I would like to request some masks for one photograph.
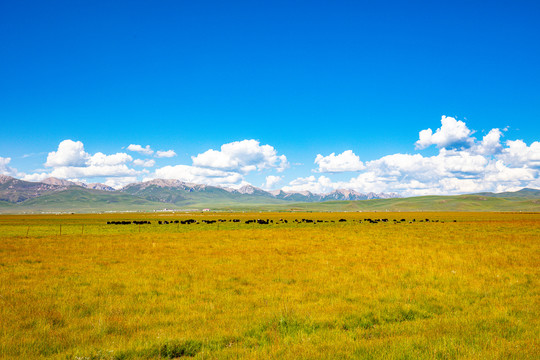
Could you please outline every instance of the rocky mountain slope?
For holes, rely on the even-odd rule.
[[[0,201],[4,201],[13,203],[17,203],[47,194],[68,189],[72,185],[65,185],[60,183],[30,182],[21,180],[5,175],[0,175]]]

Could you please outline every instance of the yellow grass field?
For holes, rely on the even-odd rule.
[[[540,359],[540,214],[516,213],[202,213],[193,214],[145,214],[0,216],[0,359],[151,359],[155,358],[246,359]],[[153,224],[106,225],[108,221],[148,220]],[[195,219],[199,224],[158,224],[158,221]],[[249,219],[269,219],[275,222],[267,225],[244,223]],[[242,220],[204,224],[201,220]],[[366,220],[388,218],[389,222],[370,223]],[[293,222],[302,219],[322,220],[318,223]]]

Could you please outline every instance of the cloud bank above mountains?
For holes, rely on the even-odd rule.
[[[434,194],[457,194],[484,191],[511,191],[526,187],[540,188],[540,142],[536,141],[529,145],[519,139],[503,141],[505,129],[494,128],[481,138],[475,137],[476,131],[469,129],[466,123],[451,117],[443,116],[439,128],[421,130],[414,146],[415,152],[390,154],[374,160],[364,161],[352,149],[337,153],[314,155],[312,175],[291,178],[286,175],[291,167],[288,158],[271,145],[250,139],[223,144],[219,150],[211,149],[190,157],[192,164],[172,163],[176,154],[175,150],[153,150],[150,145],[129,144],[125,149],[131,153],[121,152],[110,154],[85,152],[83,142],[67,139],[59,143],[56,151],[49,152],[42,170],[27,173],[19,172],[11,166],[11,157],[0,157],[0,173],[21,178],[30,181],[37,181],[50,177],[91,182],[87,179],[104,178],[104,184],[117,188],[129,183],[157,178],[175,179],[188,182],[233,187],[239,187],[249,183],[248,178],[253,175],[264,176],[264,182],[257,184],[269,190],[281,185],[284,191],[309,191],[315,193],[326,193],[338,189],[351,189],[360,192],[395,192],[404,196]],[[435,155],[425,156],[419,152],[434,147],[439,152]],[[158,168],[155,159],[171,162]],[[336,180],[337,174],[342,178],[350,173],[348,180]]]

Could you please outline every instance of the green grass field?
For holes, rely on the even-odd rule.
[[[540,213],[429,213],[238,213],[58,215],[0,215],[0,359],[152,359],[156,358],[241,359],[538,359],[540,355]],[[149,220],[151,225],[106,225],[110,221]],[[185,225],[177,224],[158,225],[158,221],[184,220],[192,217],[200,224]],[[245,219],[273,219],[273,225],[245,224]],[[200,220],[240,219],[239,224],[227,221],[204,225]],[[319,219],[320,223],[295,223],[294,219]],[[369,223],[365,219],[388,218],[389,222]]]

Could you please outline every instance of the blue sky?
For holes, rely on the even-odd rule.
[[[535,1],[450,1],[446,2],[396,1],[308,1],[282,2],[158,1],[96,1],[4,2],[0,4],[0,172],[32,181],[54,176],[115,185],[163,176],[218,185],[238,186],[247,183],[272,189],[327,191],[344,186],[362,192],[397,192],[406,195],[516,189],[525,186],[539,187],[540,152],[540,65],[540,4]],[[128,150],[129,145],[151,146],[152,154]],[[432,136],[419,143],[421,130],[432,129]],[[158,157],[157,151],[174,150],[174,157]]]

